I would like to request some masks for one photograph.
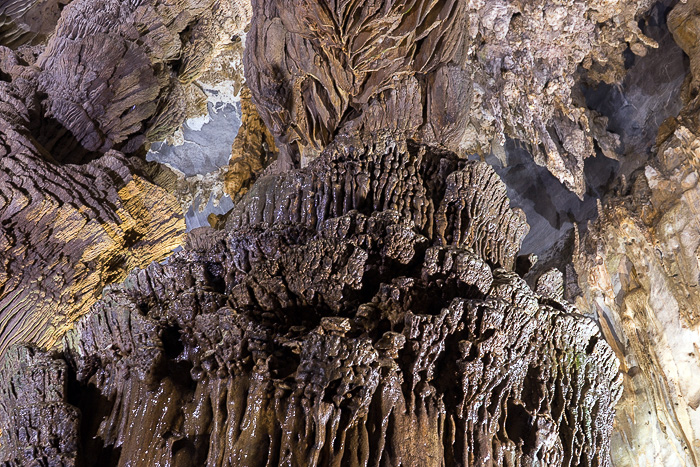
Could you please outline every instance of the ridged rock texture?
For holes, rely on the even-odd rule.
[[[640,56],[656,43],[642,34],[635,21],[651,6],[651,0],[615,1],[548,0],[526,1],[474,1],[454,0],[435,2],[426,0],[366,2],[362,0],[340,0],[329,2],[310,0],[253,0],[254,14],[245,52],[247,81],[262,118],[277,139],[284,159],[304,165],[339,133],[357,130],[367,132],[390,127],[403,131],[405,136],[465,154],[488,153],[505,142],[505,136],[522,140],[528,146],[538,164],[545,166],[564,184],[582,198],[586,190],[583,174],[584,159],[595,154],[595,143],[610,157],[614,157],[618,139],[605,131],[606,119],[587,109],[577,86],[582,69],[590,82],[619,82],[624,74],[623,52],[627,47]]]
[[[630,352],[616,339],[609,320],[595,321],[564,300],[564,275],[549,269],[529,287],[523,278],[534,258],[518,255],[529,228],[523,211],[510,206],[506,186],[486,162],[466,160],[470,154],[502,153],[506,137],[521,140],[539,163],[582,199],[585,193],[584,160],[599,151],[615,157],[620,140],[606,130],[607,119],[586,107],[580,84],[619,83],[625,73],[625,53],[641,55],[656,44],[641,32],[637,22],[652,0],[423,1],[299,0],[77,0],[52,4],[41,28],[27,19],[42,1],[0,2],[7,19],[0,36],[12,48],[0,47],[0,354],[0,460],[4,465],[451,466],[611,466],[611,441],[630,433],[613,411],[622,392],[655,390],[647,378],[623,385],[619,358],[628,377]],[[177,192],[186,181],[159,165],[143,162],[150,143],[170,137],[203,101],[196,81],[214,64],[236,68],[220,51],[238,55],[244,42],[245,86],[240,82],[243,126],[233,144],[230,162],[180,198],[224,186],[236,203],[232,210],[185,235]],[[696,130],[692,125],[694,84],[687,81],[687,112],[661,129],[657,183],[693,185],[685,158]],[[577,247],[581,279],[604,263]],[[590,283],[580,303],[588,310],[597,283]],[[657,194],[660,214],[676,202]],[[677,409],[681,432],[694,422]],[[695,249],[694,235],[679,235],[681,243]],[[691,54],[694,35],[687,33],[683,47]],[[594,227],[584,245],[595,244]],[[677,24],[673,37],[688,28]]]
[[[45,95],[46,116],[55,119],[55,124],[66,129],[66,138],[51,140],[61,150],[64,162],[78,162],[92,152],[102,152],[114,148],[128,153],[137,151],[146,141],[157,141],[169,135],[181,125],[186,113],[183,87],[203,72],[227,37],[240,34],[250,18],[250,4],[237,0],[186,0],[171,2],[152,0],[122,2],[118,1],[75,0],[65,7],[54,33],[45,48],[35,61],[41,71],[38,81],[39,88]]]
[[[0,81],[0,117],[0,354],[4,353],[10,343],[29,341],[49,347],[59,342],[67,329],[98,300],[103,285],[123,280],[131,269],[148,265],[151,261],[164,259],[181,241],[184,225],[175,198],[148,180],[153,168],[138,160],[130,160],[117,151],[111,151],[86,165],[60,165],[35,137],[41,108],[34,90],[35,82],[11,51],[3,48],[0,52],[0,68],[7,81]]]
[[[0,355],[10,343],[26,341],[49,347],[54,346],[73,322],[94,304],[106,284],[122,281],[130,270],[162,260],[181,243],[185,226],[178,201],[153,181],[174,185],[172,173],[126,155],[142,153],[147,142],[173,132],[185,119],[184,94],[189,83],[201,73],[232,36],[243,31],[251,16],[251,4],[234,0],[177,2],[76,0],[71,2],[10,1],[0,4],[9,24],[0,34],[4,43],[19,49],[0,48],[1,87],[0,136],[2,143],[0,166]],[[36,20],[42,11],[42,28],[28,28],[30,18]],[[47,42],[33,45],[48,29],[51,33]]]
[[[537,295],[511,269],[527,227],[521,213],[508,207],[505,188],[488,164],[460,161],[455,155],[382,137],[372,141],[336,141],[306,169],[260,179],[229,216],[226,230],[199,229],[190,235],[185,250],[131,275],[122,285],[108,287],[103,297],[64,339],[63,354],[51,357],[24,347],[14,348],[5,370],[19,382],[14,392],[4,395],[0,422],[14,429],[2,432],[3,457],[17,466],[37,452],[47,464],[59,459],[89,459],[119,465],[552,465],[609,465],[608,441],[619,387],[617,359],[592,322],[561,299],[561,277],[546,275]],[[33,395],[28,404],[22,393],[36,391],[27,371],[49,384],[62,375],[69,390],[52,392],[50,402]],[[70,417],[53,438],[41,436],[57,410],[72,414],[81,413],[79,436]],[[29,429],[21,425],[23,413],[39,413]],[[396,184],[404,172],[413,183]],[[75,373],[60,371],[67,363]]]
[[[0,44],[13,48],[28,44],[38,44],[45,40],[49,34],[53,31],[60,16],[60,8],[72,0],[3,0],[0,4]]]
[[[700,466],[700,386],[697,381],[700,370],[700,225],[698,221],[700,161],[699,101],[697,97],[698,55],[697,43],[700,2],[677,3],[668,16],[668,26],[675,40],[690,57],[690,72],[681,93],[686,105],[677,117],[669,119],[660,127],[655,155],[601,206],[600,217],[590,226],[574,257],[583,296],[578,301],[579,306],[597,314],[606,339],[618,354],[624,376],[623,394],[619,405],[611,448],[614,466],[660,465]]]
[[[274,161],[277,151],[273,137],[259,115],[251,99],[250,90],[245,86],[241,92],[241,126],[232,146],[231,157],[224,178],[224,190],[234,199],[246,193],[250,186],[263,171],[267,167]]]

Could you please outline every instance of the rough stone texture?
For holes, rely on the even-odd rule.
[[[0,45],[15,49],[24,45],[41,43],[53,31],[60,16],[60,8],[72,0],[4,0],[0,5]]]
[[[612,441],[612,455],[615,466],[659,465],[700,466],[700,415],[697,410],[700,403],[700,389],[697,378],[700,367],[700,308],[699,275],[700,229],[697,212],[700,201],[699,172],[700,129],[697,124],[698,104],[696,94],[697,52],[694,38],[698,33],[697,21],[700,4],[690,1],[677,4],[668,17],[668,24],[675,40],[689,56],[691,72],[681,92],[685,105],[678,116],[667,120],[660,128],[656,143],[658,147],[653,157],[612,195],[601,208],[600,218],[590,227],[575,256],[575,264],[583,294],[578,305],[597,314],[605,336],[621,360],[624,377],[624,388]]]
[[[610,199],[588,234],[576,260],[585,305],[598,313],[606,338],[616,350],[626,376],[624,395],[618,409],[617,427],[613,440],[615,465],[698,465],[700,449],[696,442],[700,432],[700,417],[696,410],[700,402],[700,390],[696,377],[700,369],[700,336],[697,331],[700,314],[699,274],[700,228],[696,212],[700,195],[698,184],[698,151],[700,140],[686,127],[681,126],[660,148],[656,160],[646,166],[634,181],[627,195]]]
[[[465,160],[470,153],[492,155],[518,172],[504,146],[506,136],[521,140],[534,158],[583,200],[577,211],[547,183],[532,193],[547,193],[553,206],[537,206],[556,232],[590,214],[598,185],[584,180],[584,160],[598,151],[617,158],[621,141],[606,131],[608,121],[587,107],[583,92],[600,82],[649,91],[639,80],[657,59],[637,60],[628,73],[630,52],[642,56],[657,44],[642,33],[637,22],[651,5],[651,0],[394,1],[230,0],[75,0],[65,7],[46,45],[41,32],[25,33],[26,17],[15,14],[0,35],[26,44],[15,52],[0,48],[1,92],[0,227],[0,352],[5,354],[0,387],[0,460],[10,465],[572,465],[607,466],[614,406],[621,392],[617,358],[660,357],[658,362],[624,366],[628,377],[623,415],[637,417],[669,389],[683,394],[645,428],[618,418],[613,455],[632,465],[647,458],[674,462],[669,449],[626,450],[624,443],[643,443],[643,429],[678,451],[694,443],[694,385],[684,375],[694,359],[681,360],[679,374],[652,381],[649,376],[689,349],[686,342],[642,355],[652,342],[657,290],[634,275],[610,273],[614,305],[628,311],[647,334],[622,342],[613,318],[600,320],[612,351],[593,322],[563,300],[574,289],[572,267],[548,257],[528,288],[524,279],[535,258],[518,254],[528,228],[522,211],[510,207],[505,186],[485,163]],[[690,78],[683,93],[687,109],[661,126],[659,160],[629,187],[623,178],[620,196],[632,199],[629,211],[664,242],[666,256],[681,248],[683,262],[664,261],[684,315],[663,314],[662,330],[692,336],[696,241],[692,222],[673,224],[695,205],[680,195],[693,188],[697,94]],[[245,61],[251,96],[242,91],[240,133],[220,121],[218,146],[179,128],[182,123],[216,126],[206,100],[218,92],[238,100],[244,25],[254,12]],[[618,260],[589,255],[604,229],[593,228],[583,248],[572,238],[583,280],[583,307],[602,296],[606,312],[614,309],[593,274]],[[694,2],[679,5],[669,19],[674,38],[695,61]],[[175,200],[176,195],[195,223],[216,226],[191,232],[184,250],[157,264],[179,242],[182,226]],[[144,155],[149,142],[166,139],[176,149],[159,152],[158,161],[183,169],[180,175],[123,155]],[[637,165],[651,151],[649,135],[621,131],[622,144]],[[619,230],[596,250],[616,258],[623,246],[635,271],[644,269]],[[225,188],[238,203],[227,215],[203,217],[196,205],[216,205]],[[637,120],[652,133],[675,104],[674,83],[662,90],[669,98],[652,119]],[[12,342],[30,340],[49,347],[68,330],[56,355]],[[105,287],[136,267],[123,284],[110,287],[86,315]],[[37,2],[4,2],[0,8],[30,8]],[[646,194],[654,200],[636,213]],[[276,146],[282,156],[270,167]]]
[[[146,159],[163,163],[180,172],[186,177],[191,177],[215,172],[227,165],[231,156],[231,147],[241,124],[241,108],[240,95],[243,84],[242,49],[241,41],[237,41],[235,45],[227,48],[216,57],[209,68],[189,87],[198,90],[196,94],[191,95],[186,105],[189,110],[188,117],[180,129],[164,141],[152,144]]]
[[[3,384],[0,388],[0,424],[3,428],[0,434],[0,449],[14,454],[4,458],[4,465],[13,466],[75,466],[79,451],[80,413],[77,408],[68,403],[66,398],[68,375],[68,370],[65,360],[58,358],[53,358],[46,352],[33,347],[23,346],[15,346],[8,352],[4,365],[0,370],[0,380]]]
[[[623,52],[628,45],[635,54],[644,55],[647,47],[657,44],[640,32],[635,19],[651,5],[652,1],[461,1],[433,2],[418,0],[407,2],[382,1],[370,3],[348,0],[325,3],[308,0],[254,0],[254,15],[245,55],[247,80],[262,119],[278,140],[284,161],[303,165],[313,158],[340,132],[368,132],[390,128],[426,143],[439,145],[460,153],[487,153],[505,142],[505,135],[525,141],[538,164],[544,166],[581,198],[586,190],[583,174],[583,160],[595,153],[594,141],[608,157],[614,157],[619,140],[605,130],[607,120],[587,108],[574,80],[581,66],[590,81],[619,82],[624,74]]]
[[[277,150],[273,137],[260,117],[252,101],[249,89],[245,86],[241,95],[241,126],[232,147],[229,165],[224,177],[224,188],[227,194],[235,199],[246,193],[252,184],[272,162],[276,160]]]
[[[640,27],[644,34],[654,39],[660,46],[655,49],[650,49],[643,58],[628,53],[626,57],[628,68],[622,81],[618,84],[599,83],[593,88],[586,88],[584,92],[587,105],[608,117],[608,129],[620,136],[622,146],[618,158],[620,166],[617,170],[628,179],[632,172],[644,165],[654,153],[657,133],[663,122],[668,118],[677,116],[683,106],[681,95],[681,87],[688,73],[688,58],[676,43],[667,26],[667,16],[673,4],[678,3],[672,0],[664,0],[656,3],[640,20]]]
[[[9,45],[32,43],[42,38],[15,32],[26,29],[24,24],[43,10],[45,23],[34,32],[53,31],[47,43],[18,50],[0,49],[1,91],[0,139],[2,143],[0,168],[0,355],[14,342],[31,342],[51,348],[83,313],[98,299],[105,284],[122,281],[129,271],[163,259],[180,244],[185,225],[176,199],[152,181],[177,189],[172,174],[123,154],[140,151],[144,143],[173,131],[185,118],[184,98],[190,84],[233,37],[229,33],[242,32],[251,15],[250,3],[234,1],[207,1],[176,2],[140,1],[136,2],[77,0],[62,8],[60,19],[52,14],[58,5],[50,2],[4,2],[1,6],[9,21],[3,37]]]
[[[262,124],[244,86],[242,55],[245,37],[239,37],[214,58],[209,67],[189,88],[199,91],[188,96],[187,108],[191,110],[181,129],[164,141],[152,144],[146,160],[164,163],[178,174],[178,180],[173,186],[173,191],[180,201],[185,215],[188,230],[209,225],[208,218],[211,214],[223,214],[233,207],[232,199],[238,199],[259,174],[275,157],[274,141]]]
[[[51,140],[62,152],[62,160],[77,162],[92,152],[102,153],[113,148],[128,152],[137,151],[147,140],[158,141],[176,130],[184,119],[186,112],[183,86],[198,76],[218,52],[222,34],[240,33],[250,17],[250,4],[236,0],[184,0],[172,3],[158,0],[130,2],[113,1],[75,0],[65,7],[54,33],[35,63],[40,70],[38,81],[40,90],[45,93],[46,117],[54,117],[56,126],[67,129],[66,137]],[[172,67],[179,62],[182,68],[177,74]],[[210,17],[215,10],[218,14],[216,21]]]
[[[77,318],[86,312],[97,299],[103,286],[110,282],[121,281],[132,268],[145,266],[152,261],[162,259],[179,244],[184,227],[175,198],[148,180],[154,168],[138,160],[129,160],[121,153],[110,151],[97,160],[81,166],[57,164],[51,152],[37,141],[35,121],[40,117],[41,108],[34,93],[33,79],[11,51],[3,47],[0,51],[0,71],[10,81],[0,81],[0,263],[0,355],[13,342],[32,342],[49,347],[53,346]]]
[[[306,169],[260,178],[227,219],[227,230],[201,229],[190,233],[186,249],[129,276],[122,285],[109,287],[103,297],[64,339],[63,358],[75,371],[68,396],[82,412],[79,458],[123,465],[240,465],[243,459],[246,465],[609,465],[608,441],[619,387],[617,360],[594,323],[559,298],[555,278],[543,279],[542,295],[533,293],[519,276],[510,270],[526,228],[523,218],[509,208],[504,186],[486,163],[460,161],[455,155],[382,137],[366,142],[337,140]],[[3,459],[15,459],[15,450],[3,447]],[[457,203],[454,194],[461,193],[471,202]],[[60,440],[75,439],[68,426]],[[411,172],[403,185],[396,173]],[[15,356],[6,365],[17,368]],[[24,372],[38,372],[31,364]]]
[[[522,211],[510,209],[504,185],[486,164],[471,162],[458,171],[459,161],[440,151],[427,151],[425,146],[398,144],[390,138],[365,143],[339,137],[310,168],[284,173],[278,177],[266,177],[254,185],[250,193],[227,214],[226,224],[228,228],[276,222],[303,223],[314,227],[351,209],[378,211],[392,209],[415,224],[421,233],[446,245],[451,244],[470,248],[492,263],[511,269],[528,227]],[[436,193],[444,193],[441,198],[436,198]]]

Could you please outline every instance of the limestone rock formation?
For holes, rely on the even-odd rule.
[[[655,155],[600,208],[600,218],[590,226],[574,258],[583,295],[578,302],[581,307],[597,314],[605,336],[620,359],[624,376],[624,386],[612,442],[612,455],[615,466],[659,465],[700,466],[700,389],[697,378],[700,367],[700,335],[698,328],[700,313],[699,273],[700,227],[697,214],[700,200],[698,149],[700,145],[696,84],[698,52],[696,48],[697,22],[700,4],[690,1],[677,4],[668,17],[669,27],[676,41],[690,57],[690,72],[682,92],[686,104],[677,117],[669,119],[660,127]]]
[[[624,76],[623,52],[627,46],[640,55],[657,44],[640,32],[635,20],[650,7],[652,1],[498,1],[396,2],[389,0],[372,3],[350,0],[327,3],[310,0],[254,0],[254,15],[246,51],[246,78],[263,120],[277,138],[284,157],[302,164],[314,157],[339,133],[357,130],[369,132],[390,126],[426,143],[439,145],[463,154],[490,152],[492,146],[502,145],[506,135],[526,142],[539,165],[544,165],[571,190],[584,197],[583,160],[595,154],[595,143],[610,157],[614,157],[618,140],[605,131],[605,119],[586,108],[575,81],[580,66],[587,70],[587,80],[617,82]]]
[[[244,87],[241,94],[241,126],[233,144],[229,166],[224,177],[224,183],[225,191],[233,198],[239,197],[245,193],[255,180],[277,157],[277,150],[273,137],[259,115],[252,101],[249,89]]]
[[[53,346],[82,314],[96,301],[105,285],[123,280],[128,271],[165,258],[181,241],[184,224],[176,198],[152,182],[173,179],[161,170],[123,154],[139,152],[147,141],[173,132],[184,120],[184,86],[202,71],[227,41],[223,36],[242,31],[251,16],[250,3],[234,1],[198,1],[169,3],[77,0],[62,8],[60,18],[52,17],[57,2],[13,1],[1,5],[12,27],[6,30],[6,44],[33,42],[36,38],[13,32],[12,28],[44,34],[52,30],[49,42],[16,52],[4,47],[0,49],[1,89],[0,139],[3,143],[0,176],[0,355],[11,342],[29,341],[47,347]],[[40,11],[46,12],[42,28],[26,29],[23,22]],[[217,20],[211,21],[212,11],[217,13]],[[205,42],[212,47],[199,48]]]
[[[244,84],[242,57],[245,37],[235,36],[211,62],[208,69],[186,88],[191,91],[186,97],[187,118],[181,128],[163,141],[152,143],[146,156],[148,161],[155,161],[165,164],[177,174],[178,178],[173,189],[185,212],[188,229],[208,225],[207,216],[213,212],[222,214],[231,208],[234,200],[240,197],[260,173],[276,158],[274,141],[260,120]]]
[[[555,279],[548,279],[545,296],[533,293],[511,267],[526,228],[525,220],[509,207],[504,187],[487,164],[461,161],[452,154],[382,138],[370,141],[336,141],[306,169],[260,179],[227,219],[227,230],[201,229],[190,234],[185,250],[173,255],[167,264],[154,264],[131,275],[122,285],[109,287],[101,301],[65,337],[62,355],[31,361],[32,349],[16,348],[5,365],[18,381],[27,381],[27,373],[43,375],[68,363],[74,371],[68,392],[52,394],[54,406],[72,414],[79,408],[81,432],[76,442],[75,423],[62,425],[53,443],[62,446],[51,454],[77,457],[124,465],[283,465],[609,465],[607,444],[619,387],[617,360],[593,323],[560,299]],[[22,442],[35,452],[46,452],[44,437],[22,438],[22,432],[3,431],[3,457],[16,465]],[[24,410],[42,410],[44,400],[21,405],[12,393],[0,407],[0,423],[16,427]],[[402,172],[410,173],[410,183],[396,185]]]
[[[685,110],[662,126],[655,161],[608,200],[601,218],[573,248],[581,287],[580,310],[589,314],[598,305],[597,322],[563,299],[572,288],[573,267],[551,255],[531,288],[523,278],[536,258],[519,252],[529,229],[524,213],[510,204],[506,186],[488,164],[466,158],[501,150],[506,137],[516,139],[567,188],[584,198],[584,160],[598,152],[618,158],[619,139],[607,131],[607,119],[586,106],[582,85],[620,82],[627,71],[625,57],[658,45],[640,31],[638,20],[651,6],[652,0],[327,1],[309,0],[79,0],[51,3],[41,24],[29,20],[42,1],[0,1],[0,39],[12,48],[0,48],[0,460],[5,465],[417,465],[592,466],[635,465],[652,458],[695,465],[698,394],[694,376],[699,232],[691,214],[697,205],[697,94],[692,76],[684,87]],[[241,132],[226,145],[223,163],[201,173],[209,149],[150,152],[147,160],[194,169],[179,174],[143,160],[152,141],[185,139],[184,119],[200,115],[214,90],[201,84],[214,75],[231,77],[241,111]],[[231,210],[183,236],[182,206],[211,202],[224,188],[236,202]],[[669,18],[673,36],[695,62],[695,2],[680,3]],[[650,432],[669,447],[635,448]],[[245,42],[245,86],[240,76],[240,53]]]
[[[72,0],[4,0],[0,5],[0,45],[15,49],[22,46],[40,43],[46,39],[54,29],[60,16],[61,8]]]
[[[157,141],[174,132],[181,124],[185,116],[183,84],[191,82],[215,56],[223,34],[234,35],[242,32],[250,17],[250,4],[237,0],[185,0],[173,3],[157,1],[135,2],[110,1],[103,5],[93,0],[76,0],[65,7],[55,31],[36,63],[40,70],[39,87],[45,94],[46,115],[68,131],[77,144],[66,146],[65,139],[61,139],[61,151],[72,150],[68,162],[76,162],[76,150],[101,153],[113,148],[129,152],[137,151],[146,141]],[[173,67],[179,62],[183,68],[178,73]],[[213,10],[219,13],[215,22],[211,18]]]
[[[4,383],[0,388],[0,419],[3,427],[0,442],[6,452],[13,452],[12,456],[2,460],[5,465],[42,465],[71,466],[76,465],[79,450],[80,412],[73,406],[67,402],[67,389],[66,385],[69,371],[65,361],[54,358],[48,353],[32,346],[16,346],[11,349],[0,371],[0,380]]]
[[[104,284],[122,280],[130,270],[164,258],[179,244],[184,227],[175,198],[148,180],[149,167],[141,161],[128,159],[119,152],[111,151],[86,165],[60,165],[46,147],[37,141],[38,126],[34,123],[41,110],[33,87],[34,81],[10,50],[1,49],[0,68],[9,81],[0,81],[2,104],[0,111],[0,302],[0,355],[13,342],[30,341],[48,347],[55,345],[76,319],[86,312],[97,299]]]
[[[700,447],[696,441],[700,435],[700,417],[696,409],[700,404],[700,390],[696,377],[700,369],[700,336],[697,331],[700,305],[698,250],[700,246],[700,226],[696,215],[700,191],[696,150],[700,141],[688,128],[680,126],[660,148],[657,159],[644,168],[625,195],[610,200],[585,238],[575,262],[583,294],[580,304],[598,314],[607,341],[611,343],[621,361],[625,379],[623,396],[619,405],[613,444],[615,466],[658,465],[696,466],[700,460]]]

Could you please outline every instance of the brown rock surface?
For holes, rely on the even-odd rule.
[[[15,49],[24,45],[42,43],[54,29],[59,18],[61,8],[72,0],[4,0],[0,5],[0,45]]]
[[[388,0],[366,4],[362,1],[346,0],[328,3],[307,0],[253,0],[255,12],[246,50],[247,81],[262,118],[277,139],[284,158],[302,164],[315,157],[339,132],[395,129],[426,143],[439,145],[462,154],[487,153],[504,142],[505,136],[521,139],[530,149],[539,165],[547,166],[558,179],[582,198],[584,193],[583,160],[595,153],[594,140],[609,157],[613,157],[617,139],[605,131],[605,120],[586,108],[575,84],[579,67],[588,70],[588,80],[618,82],[624,74],[622,51],[628,46],[639,55],[655,43],[641,34],[635,19],[651,5],[651,1],[498,1],[396,2]]]
[[[68,145],[65,138],[52,140],[61,150],[61,161],[80,162],[81,153],[103,152],[113,148],[129,152],[137,151],[147,140],[156,141],[165,138],[180,126],[186,114],[183,85],[192,81],[216,55],[223,34],[233,35],[242,32],[250,17],[250,4],[237,0],[183,0],[173,3],[154,0],[143,2],[124,2],[113,0],[103,4],[92,0],[76,0],[65,7],[55,31],[36,63],[39,68],[38,84],[45,97],[46,117],[52,117],[58,127],[68,130],[73,145]],[[183,69],[177,74],[173,68],[180,61]],[[217,21],[211,20],[212,11],[218,12]]]
[[[224,177],[224,190],[234,199],[246,193],[249,187],[255,180],[272,161],[276,156],[277,150],[273,137],[260,117],[252,101],[249,89],[245,86],[241,93],[241,126],[234,142],[228,167]]]
[[[525,230],[525,222],[508,207],[501,183],[487,164],[460,161],[452,154],[381,138],[369,142],[337,141],[306,169],[259,179],[228,219],[227,231],[201,229],[190,234],[187,247],[164,264],[155,263],[107,290],[104,296],[64,339],[63,357],[76,372],[67,397],[82,413],[78,459],[110,460],[116,464],[219,465],[374,465],[609,465],[607,443],[619,387],[617,361],[593,323],[554,295],[536,296],[510,268]],[[385,190],[393,170],[413,172],[413,182]],[[468,186],[472,202],[469,209],[454,203],[451,194]],[[22,367],[12,355],[8,367],[39,373],[35,364]],[[356,179],[337,179],[340,161]],[[11,427],[19,423],[17,412],[0,414]],[[74,440],[74,432],[67,426],[59,440]],[[12,448],[3,451],[3,459],[17,458]],[[388,172],[365,169],[368,164],[386,168]],[[488,222],[492,229],[468,229]],[[263,190],[268,198],[264,204],[257,204]]]
[[[0,51],[0,350],[0,461],[10,465],[558,465],[609,466],[614,407],[622,391],[618,360],[654,344],[643,336],[620,344],[608,319],[601,321],[607,344],[596,323],[564,300],[564,276],[554,269],[541,276],[534,291],[523,281],[525,259],[517,257],[528,226],[522,210],[511,208],[505,186],[488,164],[463,159],[469,153],[487,153],[509,137],[524,140],[536,159],[579,196],[584,195],[583,160],[597,149],[613,156],[618,141],[605,130],[606,120],[585,107],[579,81],[618,82],[624,73],[623,50],[642,55],[652,43],[635,23],[651,1],[381,1],[179,0],[75,0],[65,7],[47,44]],[[235,36],[239,37],[252,14],[245,59],[250,98],[243,94],[243,127],[235,142],[225,184],[238,201],[232,211],[188,235],[185,249],[160,262],[181,240],[183,225],[173,193],[184,183],[172,173],[124,154],[142,154],[148,142],[171,135],[203,95],[192,88]],[[682,250],[687,263],[697,262],[695,231],[671,222],[692,203],[682,196],[694,188],[695,135],[690,112],[669,125],[658,163],[633,187],[633,204],[651,192],[653,210],[642,208],[639,222],[661,227],[666,248]],[[665,395],[672,447],[687,448],[693,438],[695,401],[669,396],[669,389],[692,394],[692,383],[681,377],[648,384],[656,362],[638,363],[640,379],[625,384],[656,403]],[[641,329],[653,322],[645,281],[626,271],[610,282],[624,285],[623,306]],[[619,254],[627,232],[614,231],[596,253]],[[670,295],[695,294],[692,263]],[[577,259],[591,276],[608,264],[584,250]],[[681,331],[696,325],[692,310],[679,306]],[[584,305],[599,298],[595,280],[584,285]],[[664,354],[644,354],[663,362],[688,346],[687,341]],[[618,420],[618,437],[638,434]],[[265,173],[276,145],[282,156]],[[638,416],[639,409],[627,400],[624,413]],[[586,245],[595,245],[598,230],[592,229]],[[54,350],[50,354],[23,341]]]

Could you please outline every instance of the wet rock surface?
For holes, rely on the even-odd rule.
[[[386,138],[370,142],[335,142],[305,170],[260,179],[253,188],[269,186],[298,192],[297,198],[286,196],[267,201],[261,213],[256,208],[260,195],[251,190],[228,217],[226,230],[199,229],[189,234],[187,247],[163,265],[155,263],[107,290],[101,302],[65,336],[63,351],[51,365],[72,367],[68,393],[56,396],[66,410],[79,409],[82,416],[77,459],[109,459],[117,464],[224,465],[317,465],[533,465],[609,465],[607,443],[619,388],[617,361],[594,324],[561,299],[561,283],[553,276],[544,280],[536,295],[511,268],[526,227],[523,217],[509,208],[504,187],[487,164],[461,161],[454,155]],[[414,183],[388,190],[376,181],[395,180],[391,169],[413,171]],[[343,183],[334,169],[341,160],[345,167],[375,165],[389,171],[355,170]],[[42,367],[18,363],[29,350],[19,347],[7,362],[37,373]],[[0,412],[3,422],[15,426],[19,418],[17,410]],[[3,446],[16,446],[19,435],[3,431]],[[471,202],[455,203],[454,192],[465,190]],[[66,440],[76,440],[70,424],[61,432]],[[5,459],[16,459],[15,451],[4,449]],[[42,439],[32,440],[32,449],[41,449]]]
[[[0,461],[11,465],[698,465],[698,283],[697,172],[698,122],[697,1],[358,1],[198,0],[113,2],[11,0],[0,4],[0,70]]]

